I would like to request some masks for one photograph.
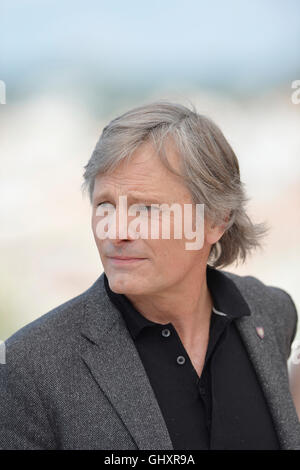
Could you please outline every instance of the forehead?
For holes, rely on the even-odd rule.
[[[187,193],[187,190],[183,184],[182,179],[170,171],[161,161],[154,148],[149,143],[145,143],[135,150],[131,157],[120,162],[113,172],[98,175],[95,180],[94,192],[94,196],[98,196],[100,193],[110,191],[119,191],[126,195],[129,192],[147,192],[147,195],[164,196],[170,196],[178,194]],[[166,152],[168,160],[176,172],[180,172],[180,159],[178,153],[174,151],[170,145],[166,146]]]

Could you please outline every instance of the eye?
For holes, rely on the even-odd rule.
[[[98,203],[96,207],[98,207],[106,205],[111,205],[112,207],[112,204],[111,203],[104,201],[106,202],[102,202]]]
[[[115,210],[114,205],[108,202],[100,202],[99,204],[98,202],[95,208],[95,214],[98,216],[105,216],[111,214]]]
[[[153,215],[158,214],[159,210],[160,209],[154,206],[153,207],[150,205],[140,205],[135,209],[139,210],[144,213]]]

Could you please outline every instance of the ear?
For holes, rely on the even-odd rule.
[[[205,235],[205,239],[208,244],[212,245],[216,243],[223,235],[226,229],[226,226],[229,220],[229,214],[223,219],[223,223],[221,225],[217,225],[213,223],[208,220],[205,221],[205,231],[204,229]]]

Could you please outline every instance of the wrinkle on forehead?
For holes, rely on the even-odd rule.
[[[95,180],[95,194],[106,187],[126,193],[132,191],[141,191],[153,194],[153,196],[172,196],[172,193],[178,193],[178,195],[188,197],[189,193],[180,177],[169,171],[155,151],[154,147],[149,143],[144,143],[137,148],[130,157],[131,158],[120,161],[113,171],[98,175]],[[178,171],[179,165],[178,153],[174,152],[174,147],[168,147],[168,159],[171,165]]]

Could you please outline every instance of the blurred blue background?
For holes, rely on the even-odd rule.
[[[132,107],[158,99],[169,99],[187,105],[192,102],[200,113],[209,115],[221,128],[236,152],[240,162],[242,178],[250,197],[249,214],[258,222],[266,219],[272,229],[265,241],[264,249],[254,254],[245,265],[228,267],[230,271],[257,276],[267,284],[284,288],[291,294],[299,310],[300,304],[299,286],[300,186],[300,105],[292,104],[292,82],[300,78],[300,2],[296,0],[216,0],[208,2],[200,0],[128,1],[55,1],[3,0],[0,4],[0,79],[6,83],[6,104],[0,106],[0,141],[1,163],[0,188],[1,236],[0,339],[4,339],[20,327],[89,287],[102,270],[90,228],[90,210],[88,201],[82,198],[80,190],[83,168],[89,158],[103,127],[110,119]]]
[[[145,2],[136,0],[86,1],[57,1],[1,0],[1,78],[9,84],[8,96],[11,103],[29,97],[33,94],[52,91],[65,93],[72,98],[76,96],[98,116],[119,108],[120,104],[146,95],[150,91],[164,87],[196,88],[200,87],[236,94],[252,94],[276,86],[283,85],[293,77],[299,76],[300,4],[299,0],[240,0],[214,1],[188,0],[185,4],[178,0],[170,0]]]

